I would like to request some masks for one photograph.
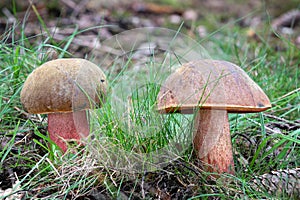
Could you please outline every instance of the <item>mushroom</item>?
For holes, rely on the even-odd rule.
[[[27,78],[23,86],[21,93],[21,102],[26,111],[33,114],[48,114],[48,130],[51,140],[59,146],[64,153],[67,149],[67,141],[76,141],[79,143],[82,138],[86,138],[89,134],[89,124],[86,109],[91,109],[97,106],[101,106],[104,101],[107,89],[106,76],[98,66],[84,59],[71,59],[58,59],[47,62],[34,70]]]
[[[158,111],[161,113],[178,113],[191,114],[196,112],[194,120],[194,132],[193,145],[198,158],[205,164],[204,168],[210,172],[222,173],[224,172],[234,174],[234,166],[230,133],[230,127],[228,119],[228,113],[242,113],[261,112],[271,107],[270,101],[263,91],[241,68],[234,64],[226,61],[212,60],[200,60],[187,63],[182,66],[169,76],[163,84],[157,97]]]

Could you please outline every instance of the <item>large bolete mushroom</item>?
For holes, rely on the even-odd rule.
[[[33,71],[27,78],[21,92],[21,102],[26,110],[30,113],[37,114],[48,114],[48,131],[51,139],[65,152],[67,149],[67,141],[79,141],[89,135],[89,124],[86,112],[86,109],[96,108],[94,106],[101,106],[104,101],[107,89],[106,76],[98,66],[84,59],[57,59],[45,63]]]
[[[195,117],[193,145],[198,157],[202,161],[206,164],[206,171],[221,173],[225,172],[234,174],[234,166],[230,133],[230,128],[228,118],[228,113],[238,113],[261,112],[271,107],[270,101],[261,88],[238,66],[229,62],[216,60],[200,60],[185,64],[179,68],[167,78],[161,88],[157,98],[158,104],[158,110],[162,113],[172,113],[176,112],[190,114],[197,112]]]

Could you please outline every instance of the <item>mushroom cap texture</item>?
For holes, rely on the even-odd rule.
[[[158,111],[162,113],[170,113],[175,112],[188,113],[186,114],[192,113],[197,109],[208,109],[227,110],[228,112],[237,113],[258,112],[263,111],[271,107],[269,99],[263,91],[241,68],[234,64],[226,61],[214,60],[200,60],[187,63],[182,66],[169,76],[161,87],[160,91],[157,98],[158,107]]]
[[[65,112],[70,112],[93,108],[96,106],[101,106],[105,99],[107,88],[106,76],[98,66],[84,59],[70,58],[68,59],[58,59],[47,62],[34,70],[27,78],[23,86],[21,93],[21,102],[26,110],[30,113],[38,114]]]

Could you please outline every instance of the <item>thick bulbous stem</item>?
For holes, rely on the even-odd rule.
[[[193,142],[194,144],[194,148],[199,159],[203,162],[205,171],[220,173],[226,172],[227,173],[234,174],[234,166],[232,150],[232,146],[230,132],[230,128],[228,119],[228,115],[226,110],[199,110],[195,118],[195,125],[194,138]]]
[[[50,137],[51,140],[55,143],[61,148],[63,152],[66,152],[68,147],[67,142],[70,141],[75,141],[80,144],[81,139],[87,137],[89,134],[89,125],[87,116],[85,110],[81,111],[72,112],[64,113],[52,113],[48,114],[48,130]]]

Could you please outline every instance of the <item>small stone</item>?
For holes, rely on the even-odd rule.
[[[207,30],[205,26],[201,25],[197,27],[197,30],[199,37],[203,38],[207,36]]]
[[[169,17],[169,19],[170,23],[175,24],[179,24],[182,20],[180,16],[178,15],[174,15],[176,14],[172,15]]]
[[[188,20],[193,21],[197,20],[198,16],[197,12],[195,10],[189,9],[190,10],[186,10],[183,14],[183,16],[184,20]]]
[[[290,35],[292,35],[294,32],[295,31],[291,28],[285,27],[284,26],[281,30],[283,34]]]

